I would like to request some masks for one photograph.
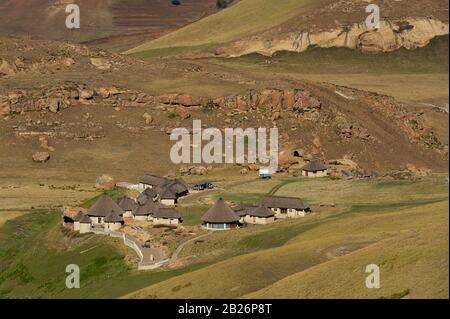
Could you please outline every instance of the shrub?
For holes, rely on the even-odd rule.
[[[216,7],[219,9],[223,9],[227,7],[228,5],[227,1],[225,0],[217,0],[216,3]]]

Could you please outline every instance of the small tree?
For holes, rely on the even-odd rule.
[[[171,3],[174,5],[179,5],[182,3],[178,0],[171,0]]]
[[[227,1],[225,0],[216,0],[216,7],[219,9],[223,9],[227,7],[228,5]]]

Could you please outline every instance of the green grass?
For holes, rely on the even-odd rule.
[[[441,36],[432,40],[430,44],[426,47],[413,50],[409,50],[402,48],[393,52],[382,54],[369,54],[347,48],[311,48],[302,53],[286,52],[277,52],[272,57],[268,57],[257,54],[252,54],[240,57],[228,59],[223,58],[207,59],[211,63],[240,67],[259,68],[267,72],[288,73],[341,74],[358,74],[362,73],[367,74],[404,74],[413,73],[417,74],[424,73],[448,73],[449,69],[448,36]]]
[[[303,224],[299,224],[291,226],[272,229],[270,230],[261,232],[251,236],[245,237],[238,241],[236,245],[238,247],[242,247],[253,250],[266,249],[282,246],[283,245],[293,238],[301,234],[301,233],[319,225],[323,221],[317,221],[313,223]]]
[[[6,222],[0,229],[0,298],[114,298],[180,274],[198,269],[208,264],[198,264],[174,270],[137,272],[134,268],[130,270],[124,259],[124,253],[127,249],[120,243],[109,237],[90,235],[81,235],[61,230],[61,216],[59,212],[49,212],[45,213],[31,213]],[[66,274],[65,269],[68,264],[77,264],[80,268],[80,289],[67,289],[65,285]],[[54,242],[72,238],[73,245],[59,249],[50,248],[59,244]]]
[[[113,298],[123,296],[153,298],[219,297],[224,298],[267,296],[303,297],[352,296],[380,298],[410,298],[428,296],[441,296],[449,290],[443,284],[446,274],[443,270],[448,261],[445,257],[445,241],[448,247],[448,187],[440,174],[416,181],[372,180],[337,181],[328,179],[293,178],[277,175],[270,181],[249,178],[246,182],[235,183],[228,181],[227,191],[206,192],[185,200],[180,208],[186,224],[197,225],[200,217],[209,207],[205,202],[220,196],[236,200],[260,197],[269,192],[278,195],[301,196],[314,203],[314,214],[304,218],[279,222],[270,225],[250,227],[226,232],[214,232],[198,242],[192,242],[184,248],[180,258],[196,256],[194,264],[180,269],[139,272],[123,260],[126,254],[135,255],[115,239],[94,235],[80,235],[59,226],[61,216],[59,212],[31,213],[6,222],[0,229],[0,295],[4,298],[54,298]],[[362,280],[364,273],[355,277],[351,275],[369,261],[379,263],[383,268],[383,275],[390,279],[379,292],[369,294],[357,286],[355,280]],[[65,266],[73,262],[81,267],[81,289],[66,289],[65,284]],[[321,208],[317,205],[324,197],[336,202],[336,208]],[[345,247],[351,254],[333,259],[334,247]],[[331,276],[346,276],[346,289]],[[322,286],[326,280],[332,282],[330,290]],[[340,272],[328,267],[336,262]],[[310,284],[305,288],[297,276]],[[112,197],[120,195],[120,189],[111,193]],[[299,290],[295,288],[300,283],[303,288]],[[346,258],[352,258],[351,263],[345,262]]]
[[[134,53],[159,49],[167,49],[166,53],[171,53],[170,50],[181,51],[189,50],[190,51],[206,46],[229,41],[254,33],[268,29],[281,23],[297,15],[305,5],[311,3],[311,0],[286,0],[282,1],[260,0],[243,0],[230,7],[162,37],[139,46],[127,52]]]
[[[116,187],[113,188],[113,189],[105,191],[105,193],[109,195],[111,198],[116,199],[117,199],[126,195],[127,195],[128,190],[124,188]],[[101,195],[98,195],[83,202],[79,207],[88,208],[91,206],[97,201],[100,196]]]

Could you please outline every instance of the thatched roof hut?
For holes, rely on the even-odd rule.
[[[158,218],[175,219],[181,219],[181,215],[176,209],[172,208],[159,208],[153,215],[154,218]]]
[[[111,212],[113,212],[118,215],[123,215],[124,211],[111,197],[106,194],[102,194],[94,204],[88,209],[87,214],[88,216],[99,217],[105,217]]]
[[[238,223],[240,218],[229,206],[221,197],[202,217],[202,221],[206,223],[217,224],[229,224]]]
[[[316,159],[311,161],[302,167],[303,172],[304,171],[311,172],[315,172],[327,170],[327,168],[322,161]]]
[[[136,206],[136,202],[132,199],[126,196],[124,196],[118,200],[118,204],[120,208],[121,208],[125,211],[130,211],[134,210]]]
[[[272,210],[265,206],[263,206],[261,205],[255,209],[251,211],[250,211],[248,215],[263,218],[273,217],[275,214]]]
[[[305,201],[300,198],[293,197],[277,196],[267,196],[263,198],[262,199],[260,203],[263,206],[270,208],[286,209],[307,210],[309,209],[309,204]]]

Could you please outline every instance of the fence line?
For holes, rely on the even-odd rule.
[[[141,248],[128,234],[117,231],[106,230],[96,229],[92,229],[91,231],[96,234],[100,234],[105,235],[116,238],[122,238],[124,244],[134,250],[138,256],[140,260],[138,264],[138,270],[143,270],[154,269],[160,267],[169,261],[169,259],[165,259],[160,261],[154,261],[153,258],[154,258],[153,254],[150,255],[152,260],[144,261],[144,255]]]

